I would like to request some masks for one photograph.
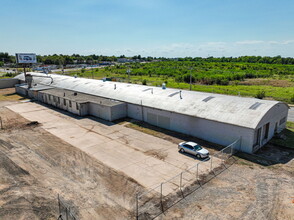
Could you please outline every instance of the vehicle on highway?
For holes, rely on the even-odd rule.
[[[178,148],[181,153],[185,153],[185,152],[196,156],[199,159],[201,159],[209,157],[209,152],[208,150],[204,148],[200,145],[194,142],[180,142],[182,143],[178,144]]]

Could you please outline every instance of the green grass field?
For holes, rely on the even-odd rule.
[[[228,85],[211,84],[211,85],[204,84],[199,81],[194,82],[192,85],[192,90],[213,93],[232,95],[238,95],[248,97],[255,97],[259,92],[264,91],[265,95],[265,99],[271,99],[281,101],[288,103],[294,103],[294,76],[291,69],[292,65],[288,65],[287,70],[287,75],[282,74],[280,75],[270,75],[266,78],[252,78],[248,81],[240,80],[235,80],[229,81]],[[87,70],[67,72],[68,75],[76,75],[80,77],[99,79],[106,77],[112,78],[113,81],[128,82],[138,84],[145,84],[155,86],[161,86],[164,82],[169,88],[187,89],[187,91],[190,87],[189,83],[177,80],[177,77],[168,75],[147,74],[138,74],[138,72],[134,73],[132,69],[129,79],[125,69],[126,68],[123,64],[124,67],[119,67],[119,71],[117,71],[117,67],[95,68],[91,70]],[[283,68],[279,64],[277,69],[278,69]],[[151,70],[145,69],[146,73]],[[253,67],[257,67],[255,63]],[[247,85],[243,85],[244,81]],[[123,68],[124,72],[120,70]],[[141,69],[141,66],[137,67]]]

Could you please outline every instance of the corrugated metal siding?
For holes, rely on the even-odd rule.
[[[213,94],[213,98],[206,102],[202,100],[207,100],[212,94],[208,93],[189,91],[182,91],[180,96],[179,94],[171,96],[173,94],[179,92],[179,89],[162,89],[158,87],[152,87],[140,85],[114,82],[105,82],[98,80],[96,80],[51,74],[50,76],[53,78],[53,82],[50,86],[71,90],[84,93],[108,98],[148,107],[160,109],[168,111],[196,117],[235,125],[243,127],[255,128],[259,122],[268,111],[270,109],[280,102],[265,100],[260,100],[253,98],[248,98],[215,94]],[[48,78],[36,77],[34,79],[34,83],[40,83],[46,85],[52,81]],[[256,109],[251,109],[249,108],[257,102],[263,103]],[[152,88],[153,94],[145,90],[149,88]],[[23,80],[24,78],[23,74],[16,77]],[[33,75],[45,75],[38,73],[30,73]]]

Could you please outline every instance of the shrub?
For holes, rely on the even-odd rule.
[[[255,96],[255,98],[262,99],[265,97],[265,91],[263,90],[260,91],[259,90]]]
[[[147,85],[147,80],[145,79],[142,80],[142,85]]]
[[[292,95],[291,99],[290,97],[290,102],[294,103],[294,95]]]

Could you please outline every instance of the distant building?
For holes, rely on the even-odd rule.
[[[136,62],[134,60],[126,58],[118,58],[117,61],[119,63],[125,63],[130,62],[128,63]]]

